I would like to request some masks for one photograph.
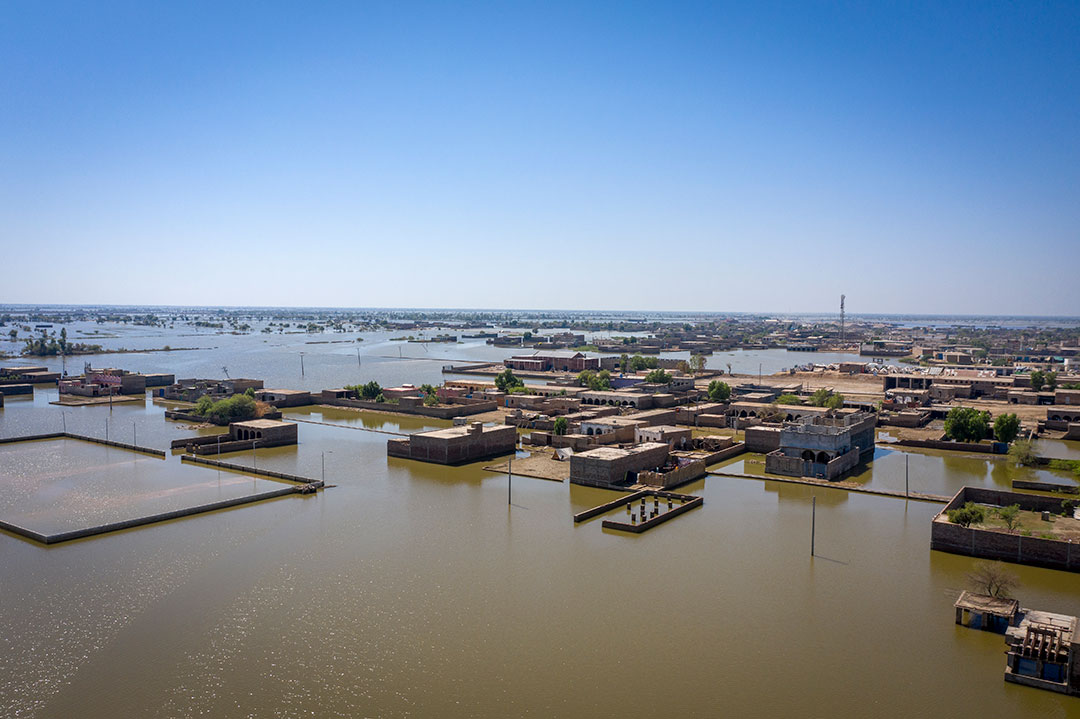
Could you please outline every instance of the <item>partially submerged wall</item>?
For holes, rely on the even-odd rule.
[[[1072,542],[1058,539],[1048,539],[975,527],[963,527],[948,520],[947,511],[961,507],[967,502],[1000,506],[1016,504],[1027,511],[1061,513],[1063,500],[1060,498],[970,487],[964,487],[932,521],[931,536],[931,549],[970,556],[1069,571],[1080,571],[1080,548],[1074,549]]]

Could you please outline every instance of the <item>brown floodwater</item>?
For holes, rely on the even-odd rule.
[[[301,423],[299,446],[257,451],[258,466],[318,477],[324,460],[330,489],[48,547],[7,535],[0,536],[4,582],[0,583],[0,717],[277,717],[738,716],[883,717],[994,716],[1080,717],[1080,700],[1004,683],[1004,638],[955,626],[952,605],[975,561],[929,550],[930,521],[941,505],[763,481],[711,476],[680,491],[704,496],[704,506],[637,537],[600,528],[601,517],[575,526],[571,514],[616,497],[610,492],[515,476],[511,506],[507,504],[507,478],[472,465],[450,468],[385,457],[386,433],[446,424],[318,409],[290,414],[324,424]],[[68,411],[69,428],[100,435],[109,416],[113,439],[137,432],[140,443],[160,447],[193,430],[162,419],[160,406],[138,405]],[[970,481],[1000,487],[995,461],[911,453],[912,489],[943,493]],[[1026,607],[1080,614],[1080,575],[1010,565],[1021,581],[1016,593]],[[58,429],[58,411],[35,399],[0,413],[0,435]],[[894,488],[903,454],[876,459],[869,482]],[[811,498],[817,495],[817,557],[809,556]],[[128,482],[164,461],[139,459]],[[250,465],[251,451],[223,458]]]

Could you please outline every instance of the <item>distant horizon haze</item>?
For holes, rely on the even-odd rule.
[[[44,303],[0,302],[0,312],[10,311],[84,309],[210,311],[219,310],[229,312],[280,310],[293,311],[360,312],[407,312],[474,313],[551,314],[564,312],[582,315],[597,314],[625,315],[638,314],[671,316],[678,317],[683,315],[811,318],[839,321],[840,311],[790,310],[767,311],[763,310],[714,310],[681,308],[668,310],[651,308],[631,309],[607,308],[509,307],[448,307],[289,305],[243,305],[136,303]],[[847,310],[844,315],[853,323],[861,320],[886,318],[967,319],[997,319],[1072,320],[1080,323],[1080,314],[1068,315],[1037,314],[1033,315],[974,313],[853,312]]]

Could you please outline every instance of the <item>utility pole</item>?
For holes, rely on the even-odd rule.
[[[137,446],[137,429],[136,424],[133,420],[133,446]]]
[[[840,304],[840,337],[842,345],[845,341],[845,302],[846,296],[841,293]]]
[[[512,457],[508,462],[508,506],[511,505],[512,487]]]
[[[359,347],[357,347],[356,350],[358,362],[358,367],[362,366],[361,365],[361,360]]]
[[[816,524],[816,494],[812,499],[812,522],[811,545],[811,556],[815,556],[815,546]]]
[[[909,498],[910,494],[909,489],[909,463],[910,455],[905,454],[905,497]]]
[[[257,463],[255,448],[256,450],[256,440],[252,440],[253,465],[253,469],[257,469]]]
[[[62,412],[63,430],[66,435],[66,412]]]
[[[303,353],[301,351],[300,356],[300,361],[301,365],[302,377],[304,377],[305,376],[304,363]]]

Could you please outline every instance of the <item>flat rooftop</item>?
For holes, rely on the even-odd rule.
[[[667,448],[667,443],[646,442],[630,448],[606,447],[601,447],[583,452],[578,453],[576,456],[608,460],[615,460],[641,453],[658,448]]]
[[[252,420],[242,421],[231,423],[231,424],[245,428],[256,429],[264,429],[273,428],[292,423],[279,420],[267,419],[254,419]]]
[[[433,430],[425,432],[416,433],[409,436],[416,436],[433,437],[446,439],[450,439],[466,435],[469,429],[469,424],[441,429]],[[508,428],[513,429],[513,425],[495,425],[491,426],[482,426],[482,432],[490,432],[504,430]]]

